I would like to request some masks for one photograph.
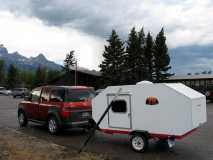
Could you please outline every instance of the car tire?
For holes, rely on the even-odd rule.
[[[54,116],[50,116],[48,119],[48,123],[47,124],[48,130],[50,134],[54,135],[58,134],[59,130],[59,125],[57,120]]]
[[[14,100],[16,97],[17,96],[13,96]]]
[[[28,122],[26,115],[23,111],[19,111],[18,115],[18,119],[19,125],[20,127],[24,127],[27,126]]]
[[[145,135],[141,134],[134,134],[133,136],[132,134],[131,141],[131,145],[133,150],[137,152],[145,152],[147,150],[148,146],[148,139]]]

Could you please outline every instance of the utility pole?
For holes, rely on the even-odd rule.
[[[75,61],[75,86],[77,86],[77,58]]]

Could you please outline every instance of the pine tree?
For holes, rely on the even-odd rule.
[[[138,37],[140,48],[139,46],[140,50],[139,48],[138,62],[137,66],[138,72],[137,70],[138,77],[138,81],[141,81],[145,79],[146,77],[144,76],[146,76],[144,71],[145,69],[144,65],[145,57],[145,38],[144,29],[142,28],[138,33]]]
[[[146,39],[146,44],[144,50],[144,74],[145,74],[144,76],[146,80],[153,81],[154,64],[153,48],[153,40],[151,35],[150,32],[149,32]]]
[[[134,84],[140,80],[142,75],[141,73],[142,69],[142,60],[141,49],[141,45],[143,38],[143,31],[142,31],[139,33],[136,32],[135,27],[133,27],[130,32],[127,43],[126,51],[127,53],[125,57],[126,64],[125,67],[127,78],[127,83],[132,84]]]
[[[47,76],[47,72],[46,67],[41,66],[37,66],[39,67],[36,69],[34,80],[34,87],[36,87],[42,85],[46,83]]]
[[[33,83],[34,75],[34,71],[26,70],[20,70],[19,72],[20,76],[20,80],[22,84],[22,87],[33,88]]]
[[[161,80],[165,79],[172,75],[173,74],[168,73],[168,70],[171,69],[171,66],[169,66],[170,62],[170,59],[167,46],[166,43],[166,38],[164,34],[164,30],[163,27],[156,37],[155,43],[154,46],[155,68],[155,72],[156,80],[157,82]]]
[[[74,66],[76,62],[75,63],[76,59],[75,61],[74,51],[69,51],[71,52],[67,54],[65,59],[64,62],[64,69],[65,71],[69,71],[72,69],[70,68]]]
[[[109,45],[105,45],[105,49],[103,54],[103,58],[104,58],[101,64],[100,65],[101,70],[100,70],[102,74],[103,82],[105,86],[110,85],[117,85],[122,84],[124,80],[123,67],[124,63],[124,59],[125,49],[124,44],[121,40],[114,29],[112,31],[111,35],[107,41]]]
[[[4,61],[2,60],[0,60],[0,84],[2,85],[4,83],[5,77],[5,70]]]
[[[19,82],[19,77],[17,67],[16,69],[15,65],[11,64],[9,67],[7,77],[7,83],[8,87],[12,89],[18,85],[19,84],[18,80]]]
[[[57,70],[48,70],[47,75],[47,81],[51,81],[58,77],[59,76],[61,72]]]

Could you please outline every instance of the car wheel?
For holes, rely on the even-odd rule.
[[[59,127],[58,122],[54,116],[51,116],[48,120],[48,130],[50,134],[55,135],[59,132]]]
[[[16,97],[17,96],[13,96],[14,100]]]
[[[21,110],[18,114],[18,120],[20,127],[24,127],[27,126],[28,122],[27,118],[24,112],[22,111]]]
[[[148,139],[146,138],[147,137],[141,134],[136,134],[132,136],[131,141],[131,145],[133,150],[137,152],[143,152],[147,150],[148,146]]]

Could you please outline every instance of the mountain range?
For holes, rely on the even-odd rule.
[[[28,70],[36,70],[37,67],[42,66],[49,68],[48,69],[55,70],[59,70],[63,67],[61,65],[54,63],[56,62],[50,61],[44,56],[44,55],[40,53],[38,56],[34,57],[26,58],[28,57],[23,56],[17,52],[9,53],[6,47],[3,46],[5,45],[0,45],[0,59],[4,60],[6,68],[8,68],[9,65],[12,64],[16,65],[17,68]]]

